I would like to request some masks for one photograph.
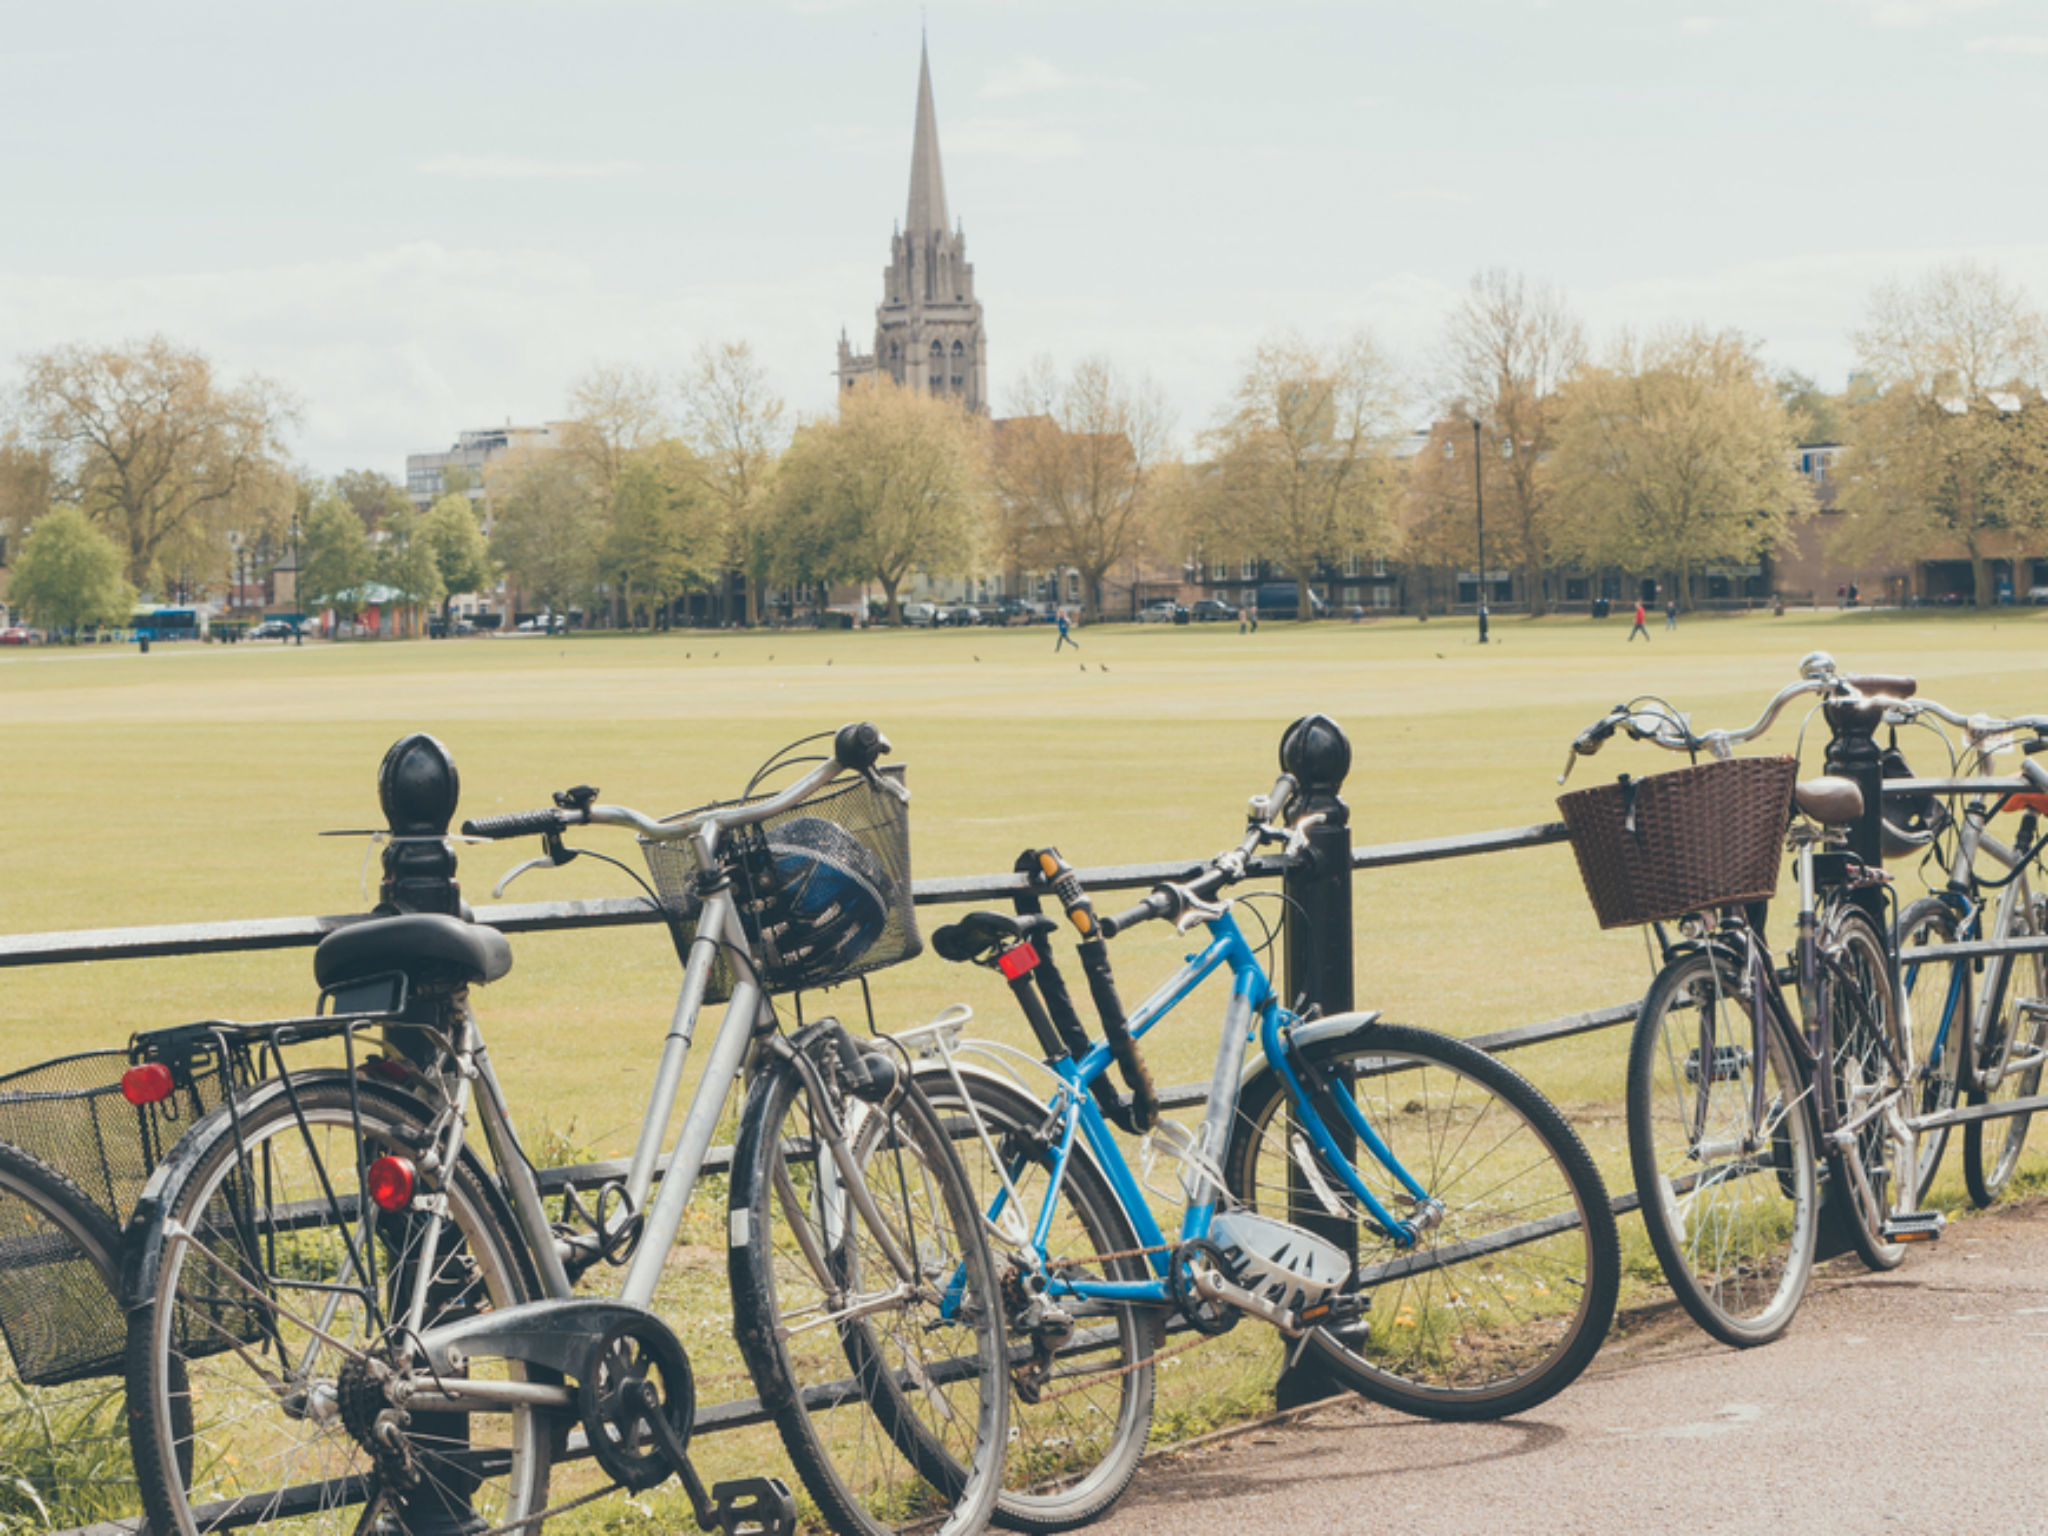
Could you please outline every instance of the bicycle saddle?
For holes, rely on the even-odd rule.
[[[1798,808],[1814,820],[1826,826],[1840,826],[1854,822],[1863,814],[1864,800],[1861,790],[1852,780],[1837,776],[1823,776],[1801,782],[1796,786],[1795,797]]]
[[[1892,674],[1851,675],[1845,679],[1852,687],[1869,696],[1900,700],[1912,699],[1917,690],[1917,680],[1908,676]]]
[[[1055,929],[1057,925],[1053,919],[1043,914],[1016,916],[994,911],[976,911],[968,914],[957,923],[943,926],[932,935],[933,948],[942,958],[957,962],[975,962],[1000,945],[1018,942]]]
[[[366,920],[330,933],[317,947],[314,962],[315,980],[322,989],[390,971],[404,972],[415,986],[484,984],[507,975],[513,963],[509,943],[499,930],[441,914],[414,914]]]

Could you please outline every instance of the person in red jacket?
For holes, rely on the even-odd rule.
[[[1646,626],[1646,612],[1644,604],[1639,600],[1635,607],[1633,626],[1628,636],[1630,643],[1639,634],[1648,642],[1651,638]]]

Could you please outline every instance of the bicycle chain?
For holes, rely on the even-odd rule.
[[[1035,1401],[1034,1406],[1060,1401],[1088,1389],[1099,1381],[1120,1379],[1141,1369],[1186,1352],[1203,1342],[1206,1336],[1198,1334],[1192,1338],[1121,1367],[1100,1371],[1083,1373],[1091,1378],[1054,1392],[1042,1392]],[[1062,1267],[1073,1268],[1092,1264],[1105,1266],[1114,1262],[1172,1252],[1177,1245],[1159,1244],[1064,1261]]]

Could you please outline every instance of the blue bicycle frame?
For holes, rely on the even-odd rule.
[[[1413,1247],[1419,1234],[1416,1224],[1393,1215],[1358,1175],[1308,1093],[1289,1047],[1296,1017],[1280,1006],[1249,944],[1228,911],[1205,922],[1210,941],[1130,1014],[1129,1029],[1140,1038],[1220,968],[1230,969],[1231,985],[1206,1111],[1192,1158],[1195,1175],[1181,1219],[1180,1242],[1207,1237],[1224,1192],[1215,1181],[1229,1142],[1247,1045],[1255,1026],[1264,1056],[1279,1074],[1298,1124],[1332,1177],[1349,1192],[1397,1247]],[[1096,1280],[1070,1275],[1046,1275],[1048,1294],[1107,1302],[1171,1304],[1169,1244],[1090,1090],[1114,1059],[1108,1044],[1098,1041],[1079,1062],[1064,1056],[1047,1065],[1061,1079],[1051,1107],[1056,1131],[1046,1192],[1033,1224],[1032,1251],[1043,1260],[1060,1192],[1078,1140],[1089,1147],[1148,1254],[1155,1278],[1141,1281]],[[1358,1141],[1420,1205],[1430,1195],[1402,1166],[1347,1092],[1329,1095]],[[988,1216],[1001,1218],[1011,1191],[998,1191]],[[1021,1158],[1007,1170],[1012,1188],[1025,1165]]]

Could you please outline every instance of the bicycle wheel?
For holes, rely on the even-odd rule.
[[[1862,1121],[1848,1145],[1829,1145],[1830,1201],[1857,1254],[1872,1270],[1894,1269],[1903,1259],[1906,1245],[1885,1238],[1885,1223],[1895,1211],[1912,1209],[1914,1171],[1901,1174],[1910,1140],[1903,1123],[1914,1101],[1901,1091],[1910,1049],[1896,1003],[1889,960],[1877,928],[1859,908],[1839,907],[1824,918],[1821,948],[1822,1021],[1832,1048],[1837,1115],[1845,1125]]]
[[[149,1224],[140,1303],[130,1316],[127,1355],[131,1443],[151,1529],[185,1536],[252,1523],[310,1533],[354,1531],[372,1515],[366,1504],[383,1499],[388,1524],[407,1529],[484,1529],[535,1514],[544,1506],[549,1470],[548,1428],[535,1409],[471,1415],[414,1409],[402,1432],[417,1482],[401,1490],[363,1446],[384,1400],[373,1371],[392,1360],[407,1325],[405,1309],[424,1286],[423,1327],[531,1299],[538,1287],[495,1185],[470,1153],[431,1192],[445,1198],[446,1222],[432,1224],[418,1199],[394,1214],[358,1197],[363,1167],[386,1153],[420,1162],[431,1141],[421,1105],[361,1081],[359,1137],[348,1080],[328,1074],[294,1079],[298,1111],[282,1079],[264,1085],[242,1102],[237,1129],[223,1109],[205,1118],[175,1147],[137,1212]],[[500,1360],[473,1360],[466,1376],[524,1380],[522,1367]]]
[[[1008,1409],[1001,1304],[980,1217],[959,1162],[932,1109],[907,1082],[879,1106],[842,1092],[828,1077],[822,1110],[805,1088],[794,1063],[782,1060],[758,1074],[750,1091],[733,1153],[728,1257],[737,1339],[762,1400],[812,1501],[840,1536],[873,1536],[912,1528],[962,1536],[986,1524],[1001,1486]],[[844,1127],[846,1154],[873,1207],[866,1214],[830,1146],[835,1123]]]
[[[1921,1077],[1915,1100],[1920,1116],[1953,1110],[1959,1093],[1963,1055],[1971,1023],[1972,969],[1967,961],[1917,963],[1912,957],[1916,948],[1957,943],[1961,933],[1954,908],[1936,897],[1924,897],[1906,908],[1898,920],[1901,1001],[1914,1069]],[[1920,1132],[1913,1197],[1916,1207],[1924,1203],[1944,1154],[1950,1128],[1942,1126]]]
[[[981,1072],[960,1073],[989,1142],[985,1144],[949,1071],[937,1067],[920,1069],[915,1079],[952,1137],[981,1211],[992,1211],[1007,1194],[1002,1175],[1006,1171],[1018,1199],[988,1231],[1007,1312],[1012,1386],[1009,1453],[994,1518],[997,1524],[1025,1532],[1058,1532],[1091,1522],[1120,1498],[1138,1467],[1149,1431],[1154,1395],[1153,1357],[1163,1337],[1164,1310],[1062,1300],[1049,1306],[1018,1283],[1036,1269],[1030,1261],[1030,1228],[1045,1200],[1053,1159],[1044,1132],[1050,1112],[1016,1083]],[[1078,1149],[1068,1164],[1043,1250],[1047,1270],[1089,1279],[1140,1282],[1153,1277],[1130,1219],[1094,1160]]]
[[[1781,1334],[1797,1310],[1813,1268],[1818,1214],[1815,1142],[1801,1080],[1775,1024],[1766,1028],[1760,1061],[1741,968],[1723,952],[1698,951],[1666,964],[1645,996],[1632,1040],[1627,1083],[1630,1158],[1644,1225],[1668,1281],[1688,1314],[1713,1337],[1736,1348],[1762,1344]]]
[[[2048,1047],[2048,957],[2036,954],[1991,958],[1985,980],[1985,1037],[1975,1043],[1979,1075],[1995,1067],[2007,1037],[2013,1042],[2004,1073],[1993,1086],[1972,1091],[1967,1099],[1971,1106],[2037,1095]],[[2010,1180],[2023,1151],[2032,1115],[2016,1115],[2000,1120],[1970,1122],[1964,1126],[1964,1175],[1971,1198],[1980,1208],[1994,1202]],[[2005,928],[2005,937],[2023,937],[2038,932],[2038,922],[2023,894]]]
[[[1370,1289],[1369,1310],[1358,1323],[1311,1331],[1307,1341],[1336,1379],[1369,1397],[1405,1411],[1437,1419],[1492,1419],[1527,1410],[1571,1383],[1598,1350],[1613,1317],[1620,1272],[1618,1237],[1604,1181],[1576,1135],[1550,1102],[1505,1064],[1457,1040],[1419,1029],[1365,1022],[1318,1036],[1314,1025],[1298,1051],[1335,1093],[1346,1093],[1398,1162],[1443,1206],[1442,1220],[1404,1250],[1363,1210],[1354,1206],[1359,1284]],[[1263,1064],[1244,1084],[1224,1168],[1227,1191],[1254,1211],[1286,1218],[1291,1165],[1287,1094],[1271,1063]],[[1374,1157],[1356,1161],[1357,1176],[1397,1215],[1412,1208],[1406,1192]],[[1315,1176],[1336,1196],[1329,1171]]]
[[[119,1388],[100,1379],[119,1372],[126,1321],[118,1302],[120,1237],[112,1220],[68,1176],[20,1148],[0,1141],[0,1343],[0,1531],[73,1528],[134,1513],[136,1499]]]

